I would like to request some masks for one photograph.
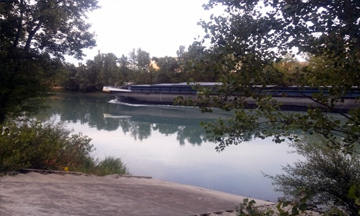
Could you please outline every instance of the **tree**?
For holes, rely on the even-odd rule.
[[[99,58],[97,63],[100,68],[100,70],[98,70],[98,75],[96,79],[96,86],[98,90],[102,89],[103,86],[110,85],[114,86],[117,85],[120,80],[120,72],[118,67],[117,66],[117,58],[113,53],[110,53],[106,54],[98,55],[97,58]]]
[[[225,0],[210,0],[205,9],[222,6],[225,14],[217,16],[212,15],[209,20],[200,22],[206,33],[205,38],[211,45],[200,58],[211,59],[217,74],[221,74],[221,85],[217,86],[217,97],[210,96],[211,91],[200,91],[207,97],[198,104],[208,111],[207,105],[234,112],[233,118],[221,119],[216,123],[204,123],[211,140],[218,143],[217,150],[221,151],[230,145],[235,145],[245,141],[250,137],[261,138],[272,137],[277,144],[287,139],[297,144],[300,140],[299,131],[306,136],[319,136],[332,151],[333,155],[318,154],[319,149],[312,149],[306,153],[312,160],[307,163],[300,163],[284,169],[289,174],[273,178],[282,191],[292,195],[301,187],[319,199],[322,195],[346,207],[350,206],[350,211],[357,214],[359,199],[359,181],[357,173],[353,168],[358,168],[360,137],[360,109],[359,98],[352,100],[345,98],[347,93],[358,92],[360,84],[360,1],[354,0],[317,1],[307,0],[290,1],[280,0],[255,0],[251,1]],[[282,112],[280,103],[274,98],[266,94],[266,85],[274,85],[280,87],[287,87],[294,84],[303,87],[307,85],[318,89],[321,91],[307,98],[317,104],[308,107],[306,112]],[[289,59],[305,53],[309,56],[309,62],[293,69],[292,73],[284,73]],[[350,156],[355,165],[350,167],[341,163],[347,170],[330,169],[334,164],[349,160]],[[345,111],[336,109],[336,105],[344,103],[346,100],[355,106]],[[245,110],[248,100],[256,101],[256,109]],[[325,174],[334,173],[319,179],[320,172],[315,172],[313,167],[308,168],[315,164],[319,165],[317,170]],[[197,62],[196,67],[202,69],[207,67],[206,62]],[[311,143],[307,142],[304,147],[310,147]],[[339,192],[341,197],[333,197]],[[328,170],[324,165],[329,165]]]
[[[10,2],[0,2],[1,17],[0,56],[2,69],[0,83],[0,122],[4,120],[7,115],[16,110],[22,110],[25,108],[24,103],[30,98],[41,96],[45,91],[47,77],[49,70],[56,64],[53,59],[56,58],[63,59],[65,55],[70,55],[80,59],[84,55],[81,49],[95,46],[94,34],[89,32],[90,25],[85,23],[86,13],[98,8],[96,0],[64,0],[60,1],[52,0],[27,1],[22,0]]]
[[[140,48],[136,49],[138,50],[133,49],[129,54],[131,64],[137,69],[144,70],[144,69],[146,70],[150,63],[150,55],[148,52],[144,51]]]
[[[224,67],[218,61],[218,56],[211,51],[213,50],[207,50],[206,47],[201,43],[196,41],[190,45],[186,52],[181,46],[179,53],[181,53],[181,56],[179,56],[179,65],[182,71],[183,76],[187,78],[187,80],[203,82],[212,82],[219,81],[222,72],[217,67]]]
[[[177,69],[179,69],[178,63],[176,59],[176,58],[165,56],[167,57],[156,58],[156,63],[159,68],[156,72],[155,81],[155,83],[175,83],[180,81],[175,79],[178,77],[177,76]]]
[[[129,67],[130,65],[130,64],[128,60],[128,56],[127,58],[125,55],[123,55],[119,58],[118,63],[119,61],[120,72],[122,76],[123,80],[123,82],[129,82],[131,81],[130,78],[131,71]]]
[[[305,80],[301,77],[305,75],[303,71],[304,67],[308,65],[310,63],[306,62],[300,62],[289,54],[288,54],[284,56],[284,58],[280,61],[272,64],[268,69],[271,70],[273,66],[276,70],[280,72],[278,76],[281,76],[281,80],[283,81],[283,85],[287,86],[304,85],[309,85],[309,80]]]
[[[74,91],[78,91],[79,89],[79,83],[77,79],[77,75],[79,70],[82,70],[79,68],[83,68],[83,70],[85,70],[85,66],[83,64],[79,64],[79,66],[77,67],[73,64],[65,64],[65,69],[64,78],[61,84],[67,90]]]
[[[178,47],[180,48],[176,51],[177,55],[178,58],[182,57],[182,56],[185,52],[185,46],[182,45]]]
[[[112,53],[108,53],[106,54],[99,54],[95,56],[93,60],[88,60],[85,65],[81,64],[77,67],[68,67],[68,76],[66,82],[64,82],[64,86],[67,90],[78,91],[97,91],[102,90],[103,86],[115,86],[121,84],[124,80],[121,73],[122,72],[121,68],[124,67],[123,65],[119,69],[118,65],[118,58]],[[119,63],[123,64],[123,62]]]
[[[130,79],[136,83],[140,83],[144,84],[148,83],[152,83],[152,76],[151,72],[148,67],[149,67],[150,63],[150,55],[148,52],[144,51],[140,48],[136,49],[138,50],[133,49],[129,54],[129,56],[130,68],[133,70],[132,75]]]
[[[299,138],[292,131],[300,129],[307,134],[318,134],[325,138],[328,145],[350,153],[354,152],[354,145],[359,145],[360,131],[360,106],[346,113],[335,110],[335,104],[343,102],[345,94],[360,86],[360,2],[355,0],[321,1],[301,1],[262,0],[246,1],[210,0],[204,9],[210,9],[219,5],[225,7],[225,15],[211,16],[209,21],[200,21],[206,33],[205,39],[209,41],[211,45],[207,52],[212,60],[217,74],[221,74],[222,85],[218,85],[218,97],[207,98],[211,105],[226,110],[234,110],[235,116],[227,121],[221,120],[216,124],[209,124],[205,127],[211,134],[211,139],[219,143],[217,150],[221,151],[229,145],[241,143],[244,138],[253,133],[259,138],[273,137],[275,142],[281,142],[288,138],[292,140]],[[314,58],[318,58],[326,64],[308,64],[301,69],[302,77],[298,73],[288,74],[293,82],[300,86],[309,85],[322,89],[324,84],[330,85],[328,95],[322,93],[313,96],[309,98],[323,107],[311,106],[305,113],[282,113],[280,104],[262,91],[253,91],[254,85],[263,86],[270,84],[284,87],[288,85],[284,79],[283,72],[273,64],[281,61],[287,52],[293,55],[301,53],[307,53]],[[257,103],[257,109],[245,111],[246,101],[250,97]],[[346,120],[340,120],[332,115],[328,115],[328,112],[336,112]],[[199,62],[196,67],[207,68],[206,63]]]

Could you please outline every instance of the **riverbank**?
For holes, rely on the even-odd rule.
[[[71,174],[64,172],[45,174],[30,172],[29,173],[0,177],[0,215],[6,216],[15,215],[105,215],[125,215],[129,216],[142,215],[172,216],[181,215],[213,215],[236,215],[234,210],[237,205],[242,202],[245,197],[197,187],[153,179],[149,177],[111,175],[103,177],[93,176],[75,173]],[[273,203],[260,200],[256,200],[257,205],[272,205]]]

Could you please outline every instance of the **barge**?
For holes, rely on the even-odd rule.
[[[216,96],[216,88],[222,83],[210,82],[199,82],[197,83],[173,83],[153,84],[131,85],[125,85],[120,87],[104,86],[102,91],[108,92],[115,95],[116,99],[120,102],[131,104],[142,104],[165,105],[174,105],[174,100],[179,97],[190,98],[195,102],[198,98],[196,87],[203,87],[210,88],[213,95]],[[282,104],[282,110],[296,110],[301,111],[305,110],[310,106],[320,106],[311,97],[315,94],[321,93],[328,96],[328,88],[325,87],[321,89],[312,87],[304,87],[292,86],[288,87],[270,86],[271,85],[265,87],[261,86],[253,86],[254,90],[259,92],[261,94],[271,95],[276,100]],[[360,104],[356,102],[356,99],[360,98],[360,91],[356,88],[355,88],[344,97],[344,101],[335,104],[335,110],[340,111],[347,111],[350,109],[360,107]],[[255,100],[251,98],[247,98],[246,101],[249,108],[255,107]]]
[[[220,83],[203,82],[203,83],[190,84],[186,83],[171,83],[140,85],[126,85],[119,87],[104,86],[103,89],[104,92],[108,92],[114,94],[117,100],[124,103],[135,104],[143,104],[166,105],[174,105],[174,100],[178,97],[191,98],[196,101],[197,97],[197,91],[195,86],[199,86],[211,88],[215,88],[216,85],[220,85]]]

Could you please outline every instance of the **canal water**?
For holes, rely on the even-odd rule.
[[[276,201],[281,195],[273,190],[270,179],[266,178],[264,174],[274,175],[281,173],[281,167],[293,163],[301,157],[295,154],[289,154],[293,149],[286,144],[275,144],[269,139],[262,140],[258,139],[249,141],[236,146],[230,146],[220,153],[215,151],[216,143],[207,141],[205,130],[198,124],[205,121],[213,121],[219,117],[226,118],[231,114],[219,111],[203,114],[198,109],[191,107],[157,106],[135,106],[118,103],[112,95],[104,95],[56,94],[45,101],[46,109],[37,116],[44,121],[62,121],[66,123],[67,128],[72,129],[74,133],[82,133],[92,139],[95,150],[92,155],[100,159],[110,156],[120,157],[127,167],[132,175],[150,176],[158,179],[196,186],[264,200]]]

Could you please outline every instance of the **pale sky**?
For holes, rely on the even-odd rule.
[[[208,19],[211,13],[203,9],[202,5],[209,0],[100,0],[99,3],[102,8],[94,11],[88,14],[88,22],[92,24],[91,31],[96,31],[96,36],[97,46],[91,50],[88,49],[84,50],[87,55],[83,60],[92,59],[97,54],[99,49],[103,53],[113,53],[120,58],[122,54],[127,55],[134,48],[140,48],[145,51],[150,53],[152,57],[176,56],[176,52],[181,44],[187,48],[198,36],[204,35],[204,30],[196,23],[201,19]]]

